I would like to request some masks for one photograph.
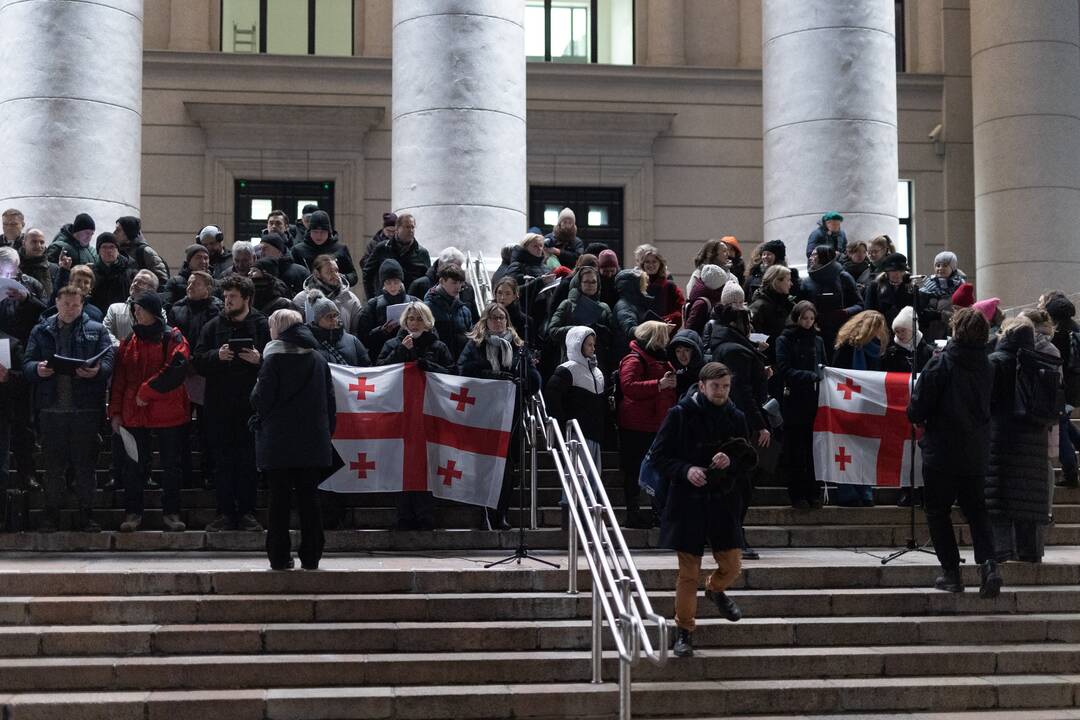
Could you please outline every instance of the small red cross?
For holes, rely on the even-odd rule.
[[[370,392],[374,393],[376,387],[372,384],[368,384],[366,376],[357,376],[357,383],[350,384],[348,388],[350,392],[356,391],[357,395],[357,399],[362,400],[366,399],[366,393]]]
[[[841,472],[845,471],[846,465],[853,462],[852,456],[846,454],[846,450],[844,446],[840,446],[838,454],[834,457],[835,461],[839,463]]]
[[[467,387],[463,387],[459,389],[461,394],[457,393],[451,392],[450,397],[451,400],[457,403],[456,411],[463,412],[467,405],[476,405],[476,398],[468,396],[469,391]]]
[[[463,472],[455,469],[456,461],[452,460],[447,462],[447,466],[438,468],[437,474],[444,477],[443,485],[447,486],[451,486],[454,479],[459,479],[463,476]]]
[[[837,390],[843,393],[845,400],[850,400],[853,393],[861,393],[861,386],[855,384],[852,378],[846,378],[845,383],[837,383]]]
[[[350,463],[350,470],[356,470],[358,479],[367,479],[367,471],[372,470],[376,467],[376,463],[367,461],[366,453],[359,453],[357,457],[357,461]]]

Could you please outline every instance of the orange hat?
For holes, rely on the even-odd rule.
[[[742,252],[738,240],[733,236],[722,236],[721,241],[722,242],[734,250],[737,257],[742,257]]]

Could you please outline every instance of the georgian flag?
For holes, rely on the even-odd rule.
[[[813,454],[817,481],[822,482],[898,487],[909,485],[911,453],[911,427],[905,412],[910,398],[910,374],[844,370],[825,367],[823,380],[819,384],[818,408],[813,429]],[[915,485],[922,486],[921,452],[916,445]]]
[[[343,464],[319,487],[333,492],[389,492],[430,490],[436,496],[465,503],[495,507],[499,498],[513,420],[515,386],[503,380],[486,380],[423,372],[413,362],[372,368],[359,368],[330,364],[338,410],[333,445]]]

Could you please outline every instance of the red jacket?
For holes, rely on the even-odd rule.
[[[669,364],[644,351],[635,339],[630,344],[630,352],[620,361],[619,380],[623,398],[618,411],[619,428],[644,432],[657,432],[668,411],[676,402],[676,387],[661,391],[657,388],[660,380],[671,368]]]
[[[150,386],[151,381],[163,379],[165,369],[174,368],[169,374],[175,376],[178,361],[173,361],[176,356],[182,357],[185,366],[190,359],[189,345],[181,332],[174,328],[166,328],[165,340],[144,341],[133,334],[122,342],[117,353],[112,379],[109,412],[110,418],[119,417],[124,427],[147,428],[175,427],[190,422],[190,403],[185,387],[182,383],[163,394]],[[137,405],[136,398],[148,403],[144,406]]]
[[[675,282],[666,277],[650,276],[647,293],[655,298],[655,312],[668,322],[674,324],[676,328],[682,327],[682,310],[684,302],[684,296],[682,291]]]

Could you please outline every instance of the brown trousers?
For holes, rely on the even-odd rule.
[[[676,603],[675,622],[678,627],[691,632],[695,629],[695,621],[697,606],[699,581],[702,557],[690,553],[678,552],[679,567],[676,591]],[[718,567],[706,580],[706,588],[714,592],[723,592],[732,585],[741,572],[742,549],[712,551]]]

